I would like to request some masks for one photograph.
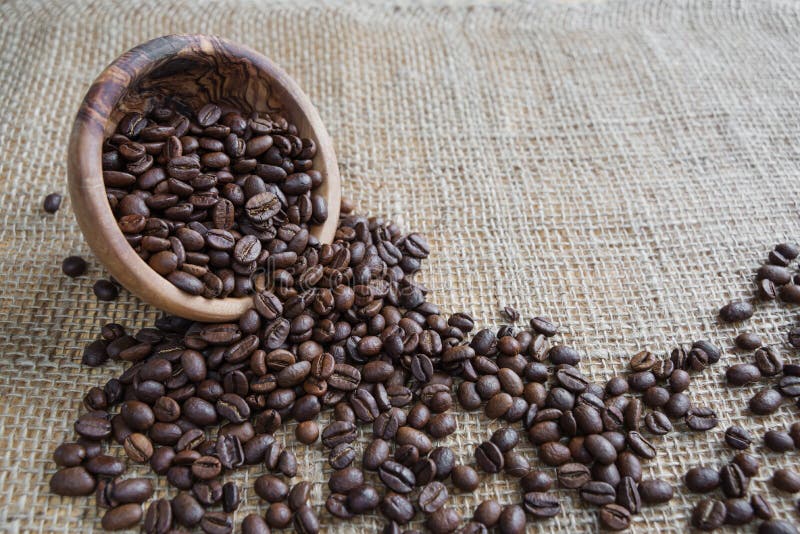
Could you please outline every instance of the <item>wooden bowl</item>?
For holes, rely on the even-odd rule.
[[[194,320],[210,322],[235,320],[253,304],[250,297],[213,299],[190,295],[180,290],[150,268],[127,242],[117,223],[106,197],[101,161],[103,139],[114,132],[120,119],[130,111],[149,111],[165,96],[178,97],[195,109],[209,102],[234,106],[246,111],[281,111],[288,120],[296,125],[300,136],[313,139],[318,147],[313,166],[326,178],[318,192],[327,199],[329,216],[325,223],[311,228],[310,232],[323,243],[331,243],[337,226],[340,204],[340,176],[332,143],[317,111],[306,95],[289,75],[265,57],[251,49],[217,37],[198,35],[170,35],[157,38],[134,48],[120,56],[101,73],[87,93],[80,107],[71,133],[68,160],[69,190],[78,223],[92,250],[114,278],[139,298],[169,313]]]

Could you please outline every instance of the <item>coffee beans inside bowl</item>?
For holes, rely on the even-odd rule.
[[[130,113],[121,119],[115,133],[104,141],[102,160],[104,181],[110,206],[126,239],[151,268],[185,292],[210,298],[241,297],[253,293],[253,274],[260,269],[288,274],[297,262],[301,262],[307,246],[316,247],[319,243],[309,232],[309,227],[323,223],[328,215],[326,200],[317,192],[325,177],[312,167],[317,148],[313,140],[299,137],[296,127],[279,114],[249,113],[209,103],[197,109],[189,109],[174,102],[166,102],[146,114]]]

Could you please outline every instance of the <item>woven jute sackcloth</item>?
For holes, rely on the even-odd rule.
[[[799,522],[791,500],[772,489],[768,479],[775,467],[799,464],[797,451],[783,456],[763,451],[760,435],[798,420],[798,408],[787,403],[774,416],[753,418],[745,407],[755,388],[724,389],[724,367],[752,357],[734,350],[731,339],[746,327],[797,361],[784,339],[796,310],[773,303],[760,304],[748,325],[719,325],[716,310],[729,299],[753,297],[753,272],[776,242],[800,238],[800,5],[781,2],[627,1],[584,5],[547,3],[385,5],[369,4],[174,1],[76,1],[0,3],[0,531],[87,532],[101,528],[93,498],[63,498],[48,494],[54,446],[72,436],[84,391],[120,374],[120,361],[93,370],[80,366],[82,349],[110,319],[134,329],[151,324],[159,312],[124,292],[115,303],[98,303],[91,291],[92,282],[105,274],[78,231],[68,199],[56,215],[45,215],[40,204],[47,192],[66,192],[67,139],[75,111],[94,77],[120,53],[152,37],[175,32],[217,34],[253,47],[282,65],[312,97],[335,142],[346,195],[355,200],[358,212],[384,216],[427,235],[433,251],[422,272],[432,298],[446,312],[469,311],[480,326],[499,326],[502,306],[514,306],[526,317],[545,314],[562,325],[561,340],[580,350],[583,371],[598,381],[624,370],[630,355],[646,347],[661,355],[678,344],[705,338],[726,349],[721,363],[693,377],[692,400],[715,408],[721,424],[709,433],[676,432],[657,438],[658,458],[644,463],[646,477],[663,477],[676,487],[676,498],[668,505],[643,507],[632,532],[684,532],[696,497],[684,489],[681,475],[693,464],[719,465],[733,455],[721,440],[725,427],[739,423],[759,437],[754,452],[764,464],[750,491],[768,493],[777,516]],[[313,500],[327,532],[374,531],[384,524],[376,514],[334,524],[323,508],[330,471],[322,446],[296,446],[290,425],[281,435],[300,460],[300,478],[314,482]],[[596,510],[582,506],[574,492],[557,490],[565,511],[552,520],[529,525],[529,531],[578,532],[598,529]],[[473,447],[500,425],[477,412],[458,415],[458,430],[442,442],[453,447],[459,462],[472,463]],[[456,494],[450,499],[466,519],[481,500],[492,496],[504,504],[521,501],[516,480],[491,476],[472,494]],[[235,473],[246,498],[234,518],[266,509],[251,489],[260,467]],[[89,275],[73,280],[60,274],[61,259],[81,253],[91,264]],[[526,443],[522,449],[537,467],[536,453]],[[161,480],[158,495],[175,495]]]

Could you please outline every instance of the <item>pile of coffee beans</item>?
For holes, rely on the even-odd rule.
[[[235,323],[203,324],[165,316],[152,327],[129,333],[119,324],[107,324],[84,352],[83,363],[94,366],[111,359],[132,362],[120,377],[88,391],[83,403],[88,411],[75,422],[76,441],[59,446],[53,456],[60,469],[52,476],[51,489],[61,495],[95,494],[105,529],[128,528],[144,520],[145,532],[165,532],[173,526],[198,527],[207,532],[229,532],[233,527],[229,514],[238,507],[240,490],[233,482],[222,483],[225,474],[244,465],[262,465],[266,472],[255,481],[255,493],[269,505],[265,516],[250,515],[242,522],[245,533],[292,525],[302,533],[319,531],[318,511],[310,507],[308,481],[291,482],[297,475],[297,458],[272,435],[282,424],[294,419],[298,441],[313,446],[319,439],[333,471],[328,482],[327,513],[340,520],[377,511],[387,518],[386,532],[398,532],[421,513],[431,532],[482,532],[495,527],[507,534],[523,532],[528,521],[550,518],[562,512],[553,484],[576,491],[585,503],[599,507],[598,520],[605,529],[625,530],[643,505],[670,501],[674,489],[664,480],[643,478],[641,462],[657,457],[656,438],[674,431],[676,420],[699,432],[718,425],[714,409],[693,404],[688,394],[692,374],[720,360],[720,351],[705,340],[677,347],[662,357],[644,349],[630,359],[630,372],[596,385],[579,372],[580,354],[564,343],[553,343],[559,328],[547,318],[535,317],[525,329],[512,325],[475,331],[473,318],[460,312],[446,317],[426,297],[427,289],[413,280],[430,248],[420,234],[404,234],[391,222],[349,214],[345,205],[333,245],[309,242],[291,265],[253,277],[254,306]],[[474,463],[458,464],[453,450],[436,443],[456,431],[455,403],[467,410],[482,409],[487,417],[505,423],[474,448]],[[481,503],[467,522],[448,502],[452,492],[473,492],[481,485],[480,471],[489,476],[502,473],[520,480],[520,501],[504,506],[492,499]],[[123,478],[127,465],[104,450],[107,442],[120,444],[130,462],[147,464],[179,493],[151,501],[145,514],[140,505],[153,497],[152,487],[138,478]],[[522,433],[537,448],[539,461],[555,469],[555,479],[516,450]],[[372,439],[362,452],[357,447],[360,426],[371,428]],[[320,413],[331,409],[332,421],[320,429]],[[506,309],[509,320],[519,316]]]
[[[296,127],[279,114],[245,113],[210,103],[197,110],[186,109],[177,103],[166,102],[147,114],[131,113],[121,118],[115,134],[104,141],[102,158],[103,174],[108,200],[121,230],[130,244],[152,269],[186,292],[207,297],[247,296],[253,293],[251,277],[258,269],[284,270],[292,268],[309,245],[319,244],[309,233],[309,226],[323,223],[328,217],[326,199],[315,192],[323,182],[322,174],[312,169],[317,147],[312,140],[299,137]],[[101,300],[113,298],[110,291],[95,291]]]

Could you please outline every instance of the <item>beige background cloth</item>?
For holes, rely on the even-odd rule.
[[[103,273],[79,234],[68,200],[57,215],[45,215],[40,206],[45,193],[66,191],[66,142],[75,110],[92,80],[116,55],[149,38],[173,32],[215,33],[261,50],[291,73],[316,103],[335,141],[346,191],[361,211],[389,217],[428,236],[433,250],[423,274],[443,310],[472,312],[481,325],[499,325],[501,306],[513,305],[526,317],[544,313],[562,324],[563,339],[584,353],[583,370],[599,381],[625,369],[628,356],[645,347],[662,354],[678,343],[707,338],[727,349],[722,363],[693,378],[692,399],[717,408],[722,424],[705,435],[680,431],[658,439],[659,460],[645,463],[646,476],[663,476],[677,487],[677,497],[668,505],[645,507],[631,531],[684,532],[695,497],[682,488],[680,477],[689,466],[702,462],[716,465],[733,455],[721,442],[725,427],[736,422],[759,436],[755,452],[765,464],[751,490],[767,492],[772,467],[798,464],[798,453],[776,456],[759,446],[762,432],[798,420],[798,408],[786,404],[774,417],[750,418],[745,403],[755,388],[723,389],[724,366],[750,358],[732,349],[732,337],[743,328],[752,329],[797,361],[784,342],[786,330],[796,322],[795,310],[772,303],[760,305],[751,323],[737,327],[717,324],[715,311],[730,299],[752,296],[752,273],[777,241],[798,239],[800,154],[800,7],[797,3],[754,1],[625,1],[596,5],[566,5],[543,2],[464,5],[460,3],[378,4],[157,0],[148,1],[0,2],[0,353],[0,531],[89,532],[100,527],[92,498],[59,498],[48,494],[52,449],[72,433],[84,391],[120,373],[121,364],[86,370],[79,365],[82,347],[96,336],[101,323],[114,319],[133,328],[148,325],[158,313],[125,293],[114,303],[97,303],[90,286]],[[580,507],[574,492],[559,491],[565,508],[579,506],[551,521],[530,524],[530,531],[577,532],[597,529],[595,510]],[[458,416],[458,432],[445,441],[456,448],[459,461],[470,462],[473,447],[498,425],[477,413]],[[484,479],[478,492],[452,499],[466,517],[480,500],[492,495],[503,503],[520,502],[517,482],[500,477]],[[314,482],[314,503],[321,508],[328,472],[320,445],[294,448],[302,464],[301,476]],[[61,258],[80,253],[91,260],[90,274],[74,281],[60,274]],[[235,518],[264,509],[250,488],[259,469],[237,473],[247,499]],[[325,526],[332,533],[380,526],[373,516]],[[799,521],[790,499],[770,492],[778,517]]]

